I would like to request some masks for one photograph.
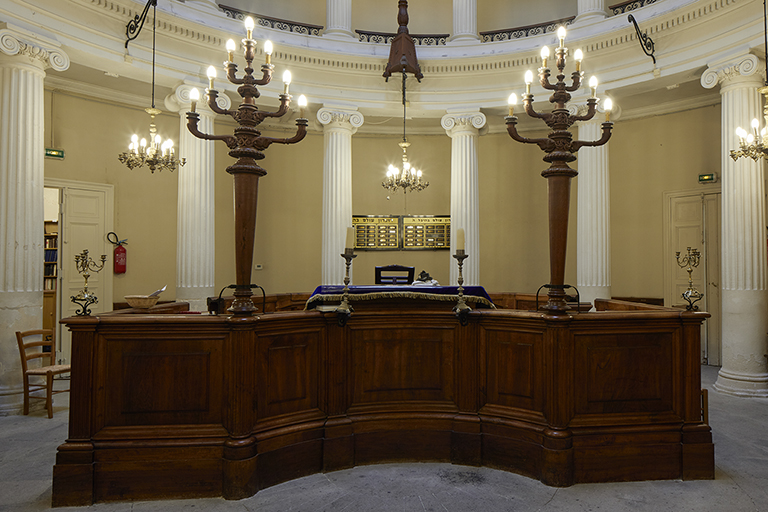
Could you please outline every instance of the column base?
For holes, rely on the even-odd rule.
[[[213,287],[176,287],[176,301],[183,302],[188,302],[190,305],[190,311],[208,311],[207,298],[210,297],[217,296],[217,293]]]
[[[577,288],[580,294],[579,298],[581,302],[589,302],[594,305],[594,299],[611,299],[611,286],[593,286],[579,285]],[[570,291],[568,293],[574,293],[576,292]]]
[[[0,415],[14,415],[22,413],[23,393],[21,374],[21,362],[15,332],[42,328],[43,315],[42,311],[43,292],[0,292],[0,324],[4,327],[0,332],[0,359],[5,367],[0,375]]]
[[[768,397],[768,373],[755,374],[736,372],[721,369],[718,374],[718,378],[714,385],[714,389],[722,393],[734,396],[745,397],[753,397],[764,398]]]

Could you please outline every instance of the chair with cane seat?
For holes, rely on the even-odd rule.
[[[29,411],[29,398],[44,399],[45,401],[49,419],[53,417],[53,395],[71,390],[67,389],[53,391],[53,380],[54,376],[71,371],[71,365],[62,365],[56,364],[56,355],[53,329],[38,329],[15,333],[19,348],[22,366],[24,393],[23,415],[27,415]],[[38,359],[48,358],[49,365],[32,368],[29,368],[29,360]],[[29,377],[39,377],[45,379],[45,384],[31,383]],[[37,396],[30,393],[45,390],[45,396]],[[48,347],[50,351],[44,351],[44,347]]]

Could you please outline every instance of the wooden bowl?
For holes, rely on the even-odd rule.
[[[133,308],[144,309],[149,308],[153,306],[158,302],[159,296],[138,295],[129,295],[124,297],[127,303]]]

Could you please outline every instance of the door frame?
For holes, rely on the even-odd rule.
[[[59,242],[60,252],[56,294],[56,308],[55,337],[60,346],[62,341],[61,331],[63,326],[59,323],[65,299],[62,295],[62,276],[61,261],[63,253],[63,241],[67,228],[67,219],[63,218],[63,206],[66,195],[60,191],[68,188],[86,190],[96,192],[103,192],[105,197],[104,212],[104,222],[106,232],[114,231],[114,185],[108,184],[44,177],[44,187],[53,188],[58,188],[60,192],[59,215]],[[111,305],[113,301],[113,272],[109,271],[99,277],[103,277],[104,300],[108,300]],[[61,346],[57,350],[60,354]]]

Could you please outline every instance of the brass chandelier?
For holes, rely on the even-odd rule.
[[[132,135],[128,152],[121,153],[117,158],[131,170],[146,165],[153,174],[155,170],[167,170],[172,172],[186,163],[185,159],[176,159],[173,142],[170,138],[163,141],[157,130],[154,118],[163,112],[155,107],[155,47],[156,10],[157,0],[148,0],[144,10],[141,15],[137,15],[129,23],[126,30],[127,39],[125,44],[126,48],[129,42],[138,36],[145,20],[150,6],[153,7],[152,72],[152,106],[144,110],[151,116],[149,141],[145,138],[141,138],[136,134]]]
[[[401,189],[406,193],[409,191],[416,192],[423,190],[429,186],[429,182],[422,180],[422,171],[412,166],[408,160],[407,149],[410,145],[406,136],[406,110],[407,106],[406,97],[406,72],[403,67],[402,74],[402,92],[403,114],[403,139],[398,144],[402,150],[402,165],[401,170],[391,164],[389,165],[386,178],[382,183],[382,187],[393,193]]]
[[[768,13],[766,10],[766,1],[764,0],[764,56],[766,67],[766,80],[763,86],[757,91],[765,97],[763,114],[767,124],[760,131],[759,126],[759,119],[755,118],[751,121],[752,134],[741,127],[736,128],[736,134],[739,139],[739,149],[730,151],[731,158],[735,161],[742,157],[747,157],[757,161],[761,158],[768,158]]]

